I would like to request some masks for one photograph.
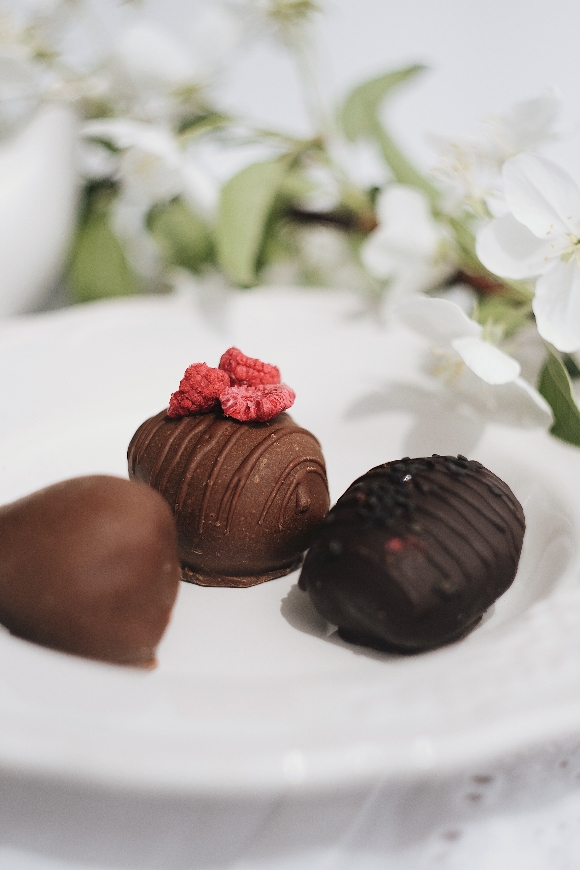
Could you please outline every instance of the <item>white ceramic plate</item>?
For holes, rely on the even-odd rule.
[[[539,431],[508,426],[501,416],[487,427],[471,405],[452,403],[417,371],[418,345],[407,331],[383,328],[356,314],[354,300],[335,294],[269,290],[201,304],[190,296],[110,302],[7,322],[0,329],[1,384],[0,497],[5,502],[67,476],[98,472],[126,475],[126,446],[137,425],[164,406],[189,362],[215,363],[230,344],[278,365],[298,396],[293,415],[320,438],[326,455],[333,501],[356,476],[375,464],[405,455],[462,452],[483,462],[510,484],[524,505],[528,526],[520,569],[513,586],[468,638],[447,648],[414,657],[394,657],[344,644],[314,612],[296,585],[297,573],[247,590],[202,588],[183,584],[170,625],[159,649],[159,668],[147,673],[99,664],[60,654],[0,633],[0,765],[5,768],[169,792],[210,793],[255,792],[291,787],[307,790],[341,783],[410,776],[427,769],[445,771],[572,733],[580,727],[580,608],[578,535],[580,454]]]

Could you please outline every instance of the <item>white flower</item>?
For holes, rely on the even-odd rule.
[[[556,89],[551,89],[537,97],[516,103],[505,114],[487,119],[487,141],[484,145],[483,150],[491,160],[500,165],[510,158],[522,152],[534,151],[545,142],[555,138],[554,126],[560,110],[560,97]]]
[[[83,126],[82,132],[85,137],[94,140],[102,139],[109,142],[121,151],[118,174],[127,196],[136,203],[141,203],[149,208],[153,203],[173,198],[180,193],[183,185],[181,176],[182,154],[171,132],[162,127],[125,118],[90,121]]]
[[[189,106],[200,107],[206,100],[205,91],[242,41],[243,29],[235,15],[219,6],[200,9],[194,19],[180,21],[178,33],[155,20],[140,15],[121,31],[112,49],[108,64],[109,71],[112,78],[112,90],[117,92],[121,105],[130,106],[132,116],[154,121],[164,120],[169,121],[181,116],[187,117]]]
[[[329,167],[320,163],[312,162],[304,166],[304,174],[310,187],[302,197],[300,203],[301,207],[308,211],[315,212],[330,211],[340,205],[340,187]]]
[[[378,145],[374,140],[358,138],[352,143],[345,138],[334,137],[329,139],[327,146],[329,154],[333,160],[344,172],[353,184],[364,190],[384,187],[389,179],[389,171],[386,166]]]
[[[504,163],[510,158],[522,152],[536,150],[545,142],[555,138],[554,126],[560,110],[560,98],[556,90],[552,89],[537,97],[514,104],[506,113],[490,117],[484,121],[485,133],[478,138],[457,142],[442,141],[437,137],[432,137],[440,152],[440,160],[433,172],[444,184],[445,207],[454,212],[463,202],[467,202],[479,216],[483,217],[498,195],[497,175]]]
[[[225,0],[202,4],[193,12],[184,9],[172,20],[160,4],[97,0],[15,0],[10,11],[0,10],[0,57],[5,50],[15,47],[22,53],[40,82],[42,95],[67,101],[81,101],[91,115],[103,103],[108,114],[127,115],[146,121],[178,122],[207,107],[207,88],[231,59],[232,53],[242,43],[244,28],[237,13],[229,8]]]
[[[562,352],[572,352],[580,349],[580,189],[566,172],[550,160],[531,154],[520,154],[506,162],[503,172],[506,200],[511,213],[493,220],[480,231],[477,241],[477,254],[484,266],[497,275],[515,279],[537,277],[533,307],[539,334]]]
[[[485,339],[483,327],[470,318],[454,303],[444,299],[419,297],[402,304],[395,311],[403,323],[429,340],[439,361],[437,374],[447,373],[461,390],[461,386],[467,394],[473,393],[479,379],[479,386],[484,388],[490,405],[494,401],[489,387],[502,389],[504,401],[509,389],[511,402],[522,407],[523,415],[534,421],[536,425],[548,426],[552,419],[551,410],[541,395],[525,380],[520,376],[521,368],[519,362]],[[461,384],[462,377],[466,373],[467,377]]]
[[[124,118],[94,120],[84,124],[82,134],[90,142],[102,140],[109,142],[120,151],[115,164],[115,177],[120,183],[120,191],[113,205],[112,220],[117,235],[124,241],[126,250],[134,269],[144,277],[154,277],[160,270],[158,250],[146,227],[147,216],[153,205],[166,202],[180,195],[195,210],[207,214],[210,209],[209,200],[213,193],[210,181],[191,163],[171,132],[164,127]]]
[[[115,56],[135,83],[142,88],[159,88],[164,91],[184,85],[195,78],[196,69],[192,59],[186,49],[173,34],[158,24],[144,19],[135,22],[122,33],[115,50]]]
[[[472,142],[449,142],[434,139],[439,151],[439,163],[432,169],[434,176],[441,182],[443,207],[449,214],[459,214],[467,203],[478,216],[487,213],[487,199],[493,195],[493,180],[489,176],[489,169],[479,147]]]
[[[232,4],[233,8],[238,8],[241,14],[257,27],[261,26],[268,29],[272,29],[284,38],[292,31],[309,24],[314,13],[320,10],[318,4],[312,0],[233,0]]]
[[[414,188],[392,183],[379,195],[376,208],[379,226],[368,235],[361,249],[361,259],[368,272],[376,278],[390,281],[396,291],[412,292],[425,289],[435,283],[438,269],[437,254],[444,237],[441,230],[432,217],[429,205],[424,195]]]
[[[135,206],[139,206],[145,214],[155,203],[165,202],[179,195],[183,196],[194,209],[206,214],[210,212],[215,201],[215,193],[211,180],[202,173],[188,157],[171,131],[160,125],[149,124],[127,118],[91,120],[82,127],[82,135],[91,142],[102,140],[109,142],[121,152],[116,165],[116,175],[122,186],[122,197]]]

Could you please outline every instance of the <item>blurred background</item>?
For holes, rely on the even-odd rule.
[[[391,105],[389,116],[394,134],[424,167],[432,166],[437,158],[429,136],[451,139],[476,134],[482,119],[505,112],[513,103],[535,97],[553,85],[562,94],[562,141],[553,144],[550,154],[573,173],[579,170],[580,101],[576,81],[577,45],[576,33],[580,20],[580,8],[571,0],[557,0],[549,7],[538,0],[490,0],[486,3],[467,4],[458,0],[326,0],[320,5],[324,13],[314,19],[324,65],[325,85],[329,98],[337,103],[352,86],[387,71],[422,62],[428,68],[424,76]],[[254,44],[235,64],[223,90],[225,103],[271,124],[308,131],[308,121],[292,64],[273,43]]]
[[[221,277],[231,286],[277,283],[346,286],[372,302],[382,298],[390,279],[368,265],[360,251],[378,219],[376,196],[389,181],[409,182],[409,177],[388,165],[352,115],[344,121],[345,102],[356,86],[395,71],[407,71],[394,86],[385,86],[374,107],[406,159],[433,183],[432,168],[438,172],[436,185],[445,188],[450,143],[475,142],[518,103],[549,96],[558,107],[546,121],[544,151],[578,177],[580,117],[576,78],[579,7],[569,0],[546,4],[508,0],[469,5],[457,0],[409,0],[405,3],[374,0],[175,0],[119,3],[114,0],[5,0],[0,9],[0,256],[3,266],[0,313],[8,315],[110,296],[171,289],[183,271],[203,279]],[[247,231],[252,238],[230,240],[236,213],[253,213],[238,186],[223,203],[225,183],[251,163],[278,159],[294,161],[292,171],[258,207],[263,219]],[[450,249],[457,239],[450,239],[442,273],[474,268]],[[309,232],[332,229],[323,240]],[[436,279],[418,289],[432,289],[442,277]]]

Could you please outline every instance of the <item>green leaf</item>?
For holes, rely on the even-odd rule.
[[[150,232],[158,245],[167,264],[179,266],[194,272],[199,272],[202,267],[213,259],[213,240],[209,229],[202,219],[191,211],[181,199],[176,199],[167,204],[157,206],[152,209],[147,221]]]
[[[389,95],[391,91],[412,78],[425,69],[423,65],[415,65],[391,72],[357,86],[346,99],[341,114],[342,126],[346,136],[352,141],[362,137],[374,137],[377,119],[382,102]]]
[[[231,120],[229,116],[222,113],[210,111],[192,116],[183,120],[179,126],[178,133],[184,138],[188,139],[211,131],[230,123]]]
[[[382,104],[392,91],[424,70],[424,66],[418,64],[388,73],[356,87],[347,98],[340,114],[340,120],[346,136],[352,141],[361,138],[375,139],[380,148],[385,160],[399,183],[413,186],[421,190],[428,198],[433,206],[437,204],[439,197],[437,189],[413,166],[393,140],[384,127],[379,116]]]
[[[220,265],[234,282],[243,286],[250,286],[256,283],[256,270],[266,233],[269,219],[289,165],[287,157],[250,165],[235,176],[222,188],[218,214],[217,233],[217,254]]]
[[[136,278],[128,264],[121,246],[110,225],[108,212],[98,209],[89,213],[79,230],[73,247],[69,274],[71,293],[75,301],[84,302],[105,298],[124,296],[136,293],[138,288]]]
[[[564,365],[552,351],[548,348],[548,356],[540,375],[538,386],[539,391],[553,410],[554,422],[550,430],[553,435],[573,445],[580,446],[580,411],[574,397],[569,376]]]
[[[575,360],[570,354],[564,354],[562,360],[563,363],[572,381],[580,378],[580,369]]]

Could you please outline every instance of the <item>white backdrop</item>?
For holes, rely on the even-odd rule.
[[[552,85],[561,91],[563,101],[562,124],[565,140],[550,147],[549,154],[580,180],[580,97],[578,85],[580,74],[580,4],[571,0],[477,0],[321,0],[325,13],[318,18],[317,28],[328,94],[338,97],[358,82],[398,67],[417,62],[426,64],[430,69],[393,102],[391,114],[393,129],[424,167],[434,163],[434,153],[427,141],[427,134],[456,137],[475,133],[481,118],[505,111],[513,102],[533,97]],[[306,132],[309,126],[291,62],[278,46],[261,42],[238,58],[222,91],[227,105],[273,125]],[[191,4],[180,0],[175,8],[191,8]]]

